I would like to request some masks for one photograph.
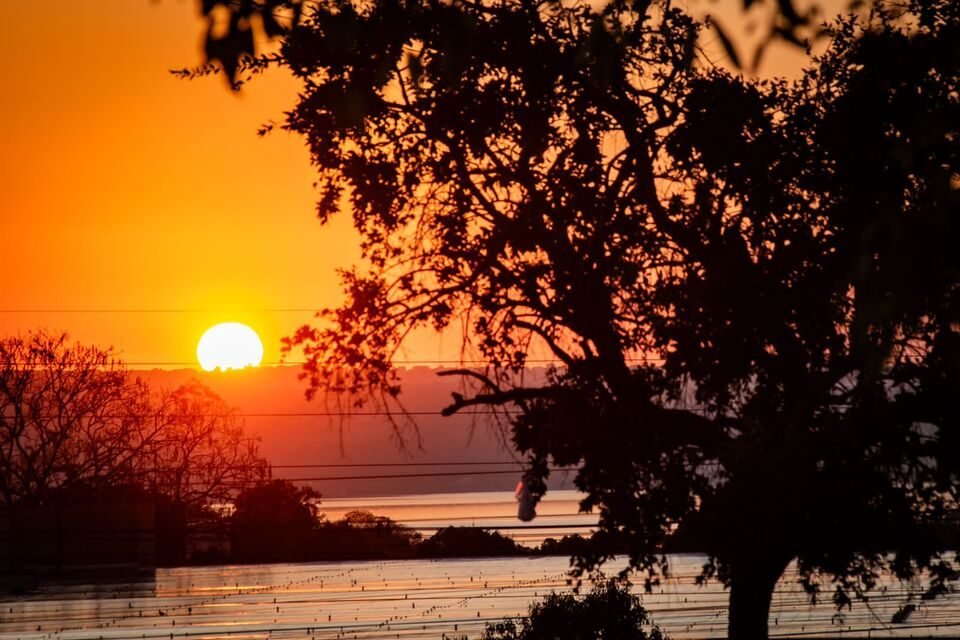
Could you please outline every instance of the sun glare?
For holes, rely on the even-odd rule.
[[[254,367],[259,365],[263,357],[263,345],[256,332],[244,324],[233,322],[216,324],[207,330],[200,339],[197,348],[197,357],[202,368],[206,371],[240,369],[250,366]]]

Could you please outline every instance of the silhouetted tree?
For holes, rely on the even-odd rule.
[[[572,557],[582,554],[585,547],[588,543],[584,536],[577,534],[567,534],[558,540],[552,537],[545,538],[537,550],[537,553],[541,555],[564,555]]]
[[[665,637],[657,626],[651,626],[649,618],[638,598],[630,593],[629,588],[611,581],[595,585],[591,592],[581,599],[569,594],[550,593],[545,599],[530,606],[527,617],[519,620],[505,619],[501,623],[488,624],[482,636],[483,640],[647,640],[660,640]]]
[[[207,65],[217,65],[225,71],[226,78],[235,86],[244,79],[244,71],[249,69],[245,63],[255,56],[262,53],[264,45],[284,36],[305,17],[309,15],[309,8],[303,0],[201,0],[200,5],[208,24],[204,43],[204,54]],[[774,42],[786,42],[805,49],[811,41],[826,35],[823,23],[824,9],[822,2],[807,2],[798,4],[795,0],[725,0],[730,4],[742,8],[743,17],[763,6],[765,15],[758,22],[763,22],[762,35],[752,47],[752,51],[746,61],[739,55],[728,29],[712,21],[719,39],[732,63],[739,67],[756,68],[768,46]],[[698,2],[694,0],[688,4],[699,11],[715,9],[716,0]],[[864,0],[846,0],[840,4],[843,9],[856,9],[870,3]],[[336,6],[337,2],[328,1],[319,3],[325,11]],[[193,75],[197,71],[183,70],[185,75]],[[447,46],[456,47],[460,43],[450,42]],[[488,6],[493,9],[498,5],[491,1]],[[595,2],[594,6],[602,6],[605,2]]]
[[[420,533],[385,516],[376,515],[366,510],[355,510],[347,513],[339,520],[324,527],[322,538],[330,549],[332,557],[339,559],[406,558],[412,557],[421,537]]]
[[[191,380],[172,391],[161,392],[151,399],[152,412],[149,416],[159,428],[157,441],[150,451],[151,459],[143,461],[143,481],[153,493],[168,496],[175,502],[187,505],[194,509],[207,505],[224,503],[236,496],[239,489],[266,480],[270,473],[268,462],[259,455],[259,440],[244,434],[242,418],[217,395],[197,380]]]
[[[234,503],[235,510],[231,517],[232,553],[234,561],[259,562],[308,560],[314,557],[315,534],[321,522],[321,517],[318,513],[319,493],[308,487],[298,487],[287,480],[274,480],[269,482],[249,487],[240,492]]]
[[[418,545],[417,556],[427,558],[503,556],[529,555],[532,550],[519,544],[510,538],[498,532],[475,527],[459,527],[449,526],[441,529]]]
[[[833,576],[833,600],[840,608],[873,587],[881,572],[906,580],[925,570],[932,575],[929,598],[958,577],[952,563],[940,555],[935,526],[957,508],[959,405],[954,389],[960,389],[960,259],[954,247],[960,238],[960,97],[960,6],[950,2],[916,2],[834,25],[833,44],[799,82],[753,85],[720,74],[692,83],[685,105],[686,115],[666,141],[689,196],[668,205],[681,214],[670,221],[685,264],[658,277],[658,300],[664,310],[651,321],[667,380],[691,381],[695,402],[726,434],[715,452],[720,471],[687,526],[713,558],[704,571],[731,584],[731,630],[754,638],[766,633],[766,616],[746,619],[769,606],[771,592],[787,563],[796,558],[803,586],[816,598],[825,574]]]
[[[154,499],[158,529],[158,562],[165,565],[179,565],[187,561],[187,541],[193,527],[209,527],[211,520],[220,519],[222,508],[244,488],[263,481],[270,477],[269,464],[259,454],[259,439],[248,437],[244,432],[242,418],[218,396],[196,380],[191,380],[173,390],[151,394],[149,406],[142,417],[158,430],[154,441],[139,458],[136,469],[139,482]]]
[[[955,575],[926,532],[956,501],[959,366],[957,94],[960,8],[948,0],[914,1],[892,13],[883,10],[836,26],[831,50],[798,82],[753,83],[693,64],[699,25],[667,2],[471,3],[346,2],[322,5],[287,34],[280,54],[254,66],[284,65],[302,81],[302,91],[284,126],[305,136],[319,172],[319,215],[324,221],[349,202],[369,268],[344,273],[347,301],[295,335],[288,346],[304,348],[310,389],[349,394],[379,391],[388,400],[399,392],[390,359],[411,330],[462,323],[467,349],[488,363],[487,369],[450,371],[476,382],[475,393],[455,396],[447,414],[473,406],[513,406],[513,441],[530,459],[529,482],[542,493],[549,462],[580,466],[576,485],[588,494],[581,507],[599,511],[600,529],[577,561],[582,570],[592,569],[624,547],[649,588],[657,582],[671,535],[683,531],[711,554],[703,578],[718,578],[731,588],[730,637],[765,638],[771,592],[789,562],[797,558],[802,582],[816,595],[819,575],[831,575],[838,605],[870,588],[882,569],[904,578],[929,569],[937,589]],[[530,354],[547,351],[559,362],[543,385],[525,386],[523,368]]]
[[[72,500],[113,487],[159,496],[187,511],[196,511],[211,503],[228,500],[240,486],[265,479],[269,472],[268,464],[258,453],[258,440],[245,437],[239,417],[220,398],[194,380],[171,392],[153,393],[141,379],[133,377],[111,351],[70,343],[67,336],[39,332],[0,340],[0,472],[0,505],[43,504],[59,498]]]
[[[141,456],[159,434],[160,428],[143,421],[140,409],[149,404],[149,390],[141,381],[132,379],[111,352],[68,342],[67,336],[38,333],[0,339],[0,504],[46,504],[56,494],[75,487],[89,493],[131,483]]]

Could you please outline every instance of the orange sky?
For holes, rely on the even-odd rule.
[[[216,322],[230,320],[249,323],[263,338],[266,362],[279,359],[278,341],[312,316],[309,312],[237,312],[241,309],[319,308],[339,300],[335,267],[348,265],[357,258],[356,242],[347,215],[322,228],[313,215],[312,172],[302,140],[281,132],[259,139],[255,129],[291,106],[297,89],[290,79],[275,72],[252,83],[240,96],[230,93],[219,78],[184,82],[166,72],[198,63],[204,26],[194,0],[98,0],[91,2],[6,2],[0,29],[0,59],[5,60],[0,109],[0,230],[3,279],[0,309],[206,309],[205,313],[0,313],[0,336],[37,328],[68,331],[78,340],[116,348],[130,363],[195,363],[195,344],[204,330]],[[453,343],[422,338],[409,357],[428,359],[455,353]],[[797,62],[797,52],[768,57],[773,68]]]
[[[296,85],[277,74],[261,79],[240,96],[229,93],[219,78],[187,82],[172,77],[166,70],[197,64],[203,27],[193,0],[98,0],[94,2],[15,3],[6,4],[0,32],[0,56],[6,61],[0,115],[3,168],[0,174],[3,287],[1,309],[185,309],[215,309],[223,312],[186,314],[0,314],[0,335],[38,327],[65,329],[80,340],[118,347],[126,360],[138,362],[195,362],[195,344],[203,330],[216,321],[235,320],[253,325],[265,341],[265,360],[277,360],[279,338],[310,318],[310,313],[234,313],[231,309],[317,308],[338,299],[334,267],[347,265],[358,256],[346,217],[323,229],[313,216],[312,173],[301,139],[281,133],[258,139],[255,128],[291,105]]]

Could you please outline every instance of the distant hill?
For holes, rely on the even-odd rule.
[[[194,370],[144,370],[134,372],[156,389],[176,387],[192,377],[202,381],[243,414],[260,414],[244,419],[247,432],[262,437],[261,453],[274,465],[398,464],[473,461],[511,461],[516,460],[490,419],[484,416],[468,415],[445,418],[438,415],[415,415],[420,437],[419,447],[413,431],[404,432],[406,451],[401,448],[387,418],[383,416],[356,416],[348,418],[308,415],[337,409],[325,405],[322,398],[307,403],[304,396],[305,384],[298,379],[299,366],[264,367],[236,372],[205,372]],[[304,481],[328,497],[336,497],[479,491],[513,491],[520,477],[519,466],[515,473],[460,476]],[[424,366],[401,371],[403,405],[412,413],[437,412],[449,402],[452,392],[461,390],[460,382],[453,378],[436,376],[436,370]],[[335,476],[385,475],[471,471],[487,471],[509,467],[441,467],[400,466],[381,468],[348,467],[330,468],[274,468],[275,477],[296,479]],[[558,477],[550,484],[553,489],[572,488],[572,477]],[[533,370],[531,376],[543,375],[543,370]]]

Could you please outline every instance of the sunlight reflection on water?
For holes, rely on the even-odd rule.
[[[158,571],[155,591],[146,592],[133,585],[119,585],[95,594],[86,586],[0,601],[0,638],[29,640],[130,639],[182,637],[193,638],[439,638],[445,633],[478,638],[486,622],[524,612],[529,603],[552,590],[565,590],[566,557],[288,564],[183,568]],[[717,585],[701,589],[692,584],[703,558],[696,556],[674,556],[673,577],[660,591],[642,597],[652,616],[674,638],[724,636],[726,595]],[[841,623],[830,621],[835,612],[830,606],[810,607],[798,587],[784,584],[775,596],[770,631],[775,636],[821,632],[863,632],[871,628],[875,637],[890,635],[883,626],[907,595],[901,586],[876,594],[870,609],[856,604]],[[925,605],[899,634],[947,635],[956,632],[960,602],[953,597]]]
[[[329,520],[337,520],[351,510],[361,509],[385,516],[419,530],[429,537],[436,528],[450,525],[461,526],[477,526],[499,530],[504,534],[527,546],[537,546],[547,537],[561,538],[564,534],[589,533],[598,520],[596,515],[579,513],[579,501],[584,495],[572,490],[549,491],[537,507],[537,518],[525,526],[517,518],[517,502],[510,493],[499,492],[455,493],[322,500],[319,507]]]
[[[48,588],[31,596],[0,597],[0,640],[123,640],[173,638],[226,639],[265,638],[437,638],[463,635],[478,639],[486,622],[524,613],[528,605],[553,590],[566,590],[568,559],[564,557],[285,564],[158,569],[155,583]],[[956,594],[934,602],[922,602],[907,626],[889,625],[890,618],[912,593],[922,592],[922,585],[906,586],[884,581],[867,606],[858,603],[840,618],[830,604],[811,607],[793,577],[792,567],[774,595],[770,636],[799,636],[815,633],[891,636],[960,634],[960,597]],[[728,594],[717,584],[698,589],[693,582],[704,560],[700,555],[671,556],[672,577],[653,593],[641,595],[654,620],[674,638],[724,637]],[[476,519],[478,524],[516,523],[514,502],[500,494],[416,496],[324,502],[321,508],[334,520],[350,509],[363,508],[418,526],[470,523],[461,519]],[[576,516],[576,493],[559,491],[539,512],[584,527],[595,522],[595,516]],[[612,562],[611,572],[622,566]]]

